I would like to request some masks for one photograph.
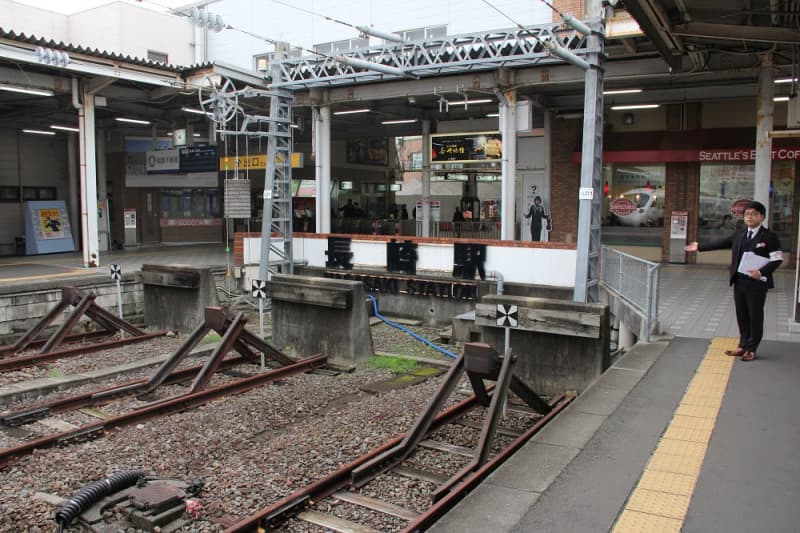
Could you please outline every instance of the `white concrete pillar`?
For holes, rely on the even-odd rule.
[[[422,237],[430,237],[431,221],[431,211],[430,207],[431,195],[431,175],[430,126],[430,120],[422,120]]]
[[[108,251],[110,248],[110,225],[108,207],[106,146],[105,131],[100,129],[96,137],[97,169],[97,180],[99,220],[98,221],[98,236],[99,240],[98,245],[100,251]]]
[[[95,117],[95,111],[93,94],[85,86],[81,89],[82,99],[82,105],[79,111],[80,179],[82,254],[84,267],[96,267],[100,265],[98,242],[97,191]]]
[[[75,249],[79,249],[80,243],[78,233],[80,225],[80,206],[79,183],[78,154],[78,138],[77,134],[69,133],[67,141],[67,156],[69,195],[68,211]]]
[[[500,100],[499,111],[499,122],[502,139],[502,148],[501,171],[502,180],[501,185],[501,240],[515,240],[516,190],[516,146],[517,142],[516,131],[516,119],[517,95],[515,90],[510,90],[503,93],[504,97]]]
[[[315,205],[317,210],[316,227],[317,233],[331,233],[331,194],[330,190],[331,180],[331,111],[329,105],[324,105],[314,110],[313,130],[315,145],[315,169],[317,188],[317,196]]]
[[[774,107],[773,99],[774,95],[773,62],[771,53],[767,53],[762,56],[759,78],[756,141],[755,174],[754,192],[753,199],[762,203],[767,209],[765,220],[765,225],[769,226],[769,191],[771,179],[772,157],[772,141],[769,133],[773,130]]]

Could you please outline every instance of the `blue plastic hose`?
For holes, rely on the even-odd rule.
[[[388,325],[409,334],[413,337],[443,354],[456,360],[459,356],[435,344],[431,341],[419,335],[407,328],[388,319],[381,314],[378,309],[377,299],[371,295],[366,296],[372,300],[375,316]]]

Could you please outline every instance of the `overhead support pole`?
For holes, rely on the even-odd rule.
[[[585,72],[584,118],[580,183],[578,194],[579,206],[576,273],[573,300],[577,302],[599,302],[599,291],[601,188],[603,136],[603,40],[604,21],[601,0],[588,0],[586,6],[587,19],[598,30],[587,37],[587,46],[591,51],[586,57],[590,67]]]
[[[335,58],[338,62],[357,68],[365,69],[400,77],[411,76],[402,70],[402,69],[381,64],[340,55]]]
[[[502,177],[501,188],[502,211],[501,228],[501,240],[515,240],[515,225],[516,167],[516,147],[517,143],[516,130],[517,95],[515,90],[510,90],[503,93],[504,97],[500,99],[499,112],[499,122],[502,139],[502,149],[501,172]]]
[[[584,70],[590,69],[590,63],[563,47],[559,45],[553,40],[545,40],[544,43],[545,47],[554,55]]]
[[[331,207],[330,203],[331,167],[332,163],[331,158],[331,109],[329,105],[319,107],[319,127],[320,131],[318,139],[317,152],[317,156],[320,160],[319,165],[320,165],[319,186],[317,194],[320,199],[319,205],[321,210],[318,214],[321,224],[318,230],[321,233],[331,233]]]
[[[430,129],[430,120],[426,119],[422,121],[422,219],[422,237],[430,237],[431,215],[430,203],[431,193],[431,162],[430,139],[431,132]]]
[[[405,43],[409,42],[397,34],[393,33],[386,32],[365,26],[356,26],[356,27],[362,35],[368,36],[372,36],[380,38],[390,42],[399,43]]]
[[[773,130],[774,116],[774,104],[773,59],[771,53],[766,53],[762,58],[759,76],[755,164],[754,193],[753,198],[763,204],[767,210],[765,224],[769,225],[770,214],[769,193],[771,179],[772,159],[772,139],[769,133]]]

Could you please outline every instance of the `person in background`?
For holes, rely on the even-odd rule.
[[[405,203],[401,205],[400,215],[400,219],[403,220],[408,220],[409,218],[409,214],[408,212]]]
[[[766,207],[758,201],[750,201],[744,212],[745,228],[735,230],[729,237],[706,243],[693,242],[686,245],[685,252],[692,252],[725,249],[731,249],[730,276],[729,282],[733,289],[733,297],[740,337],[737,348],[724,352],[730,356],[741,356],[741,361],[753,361],[756,357],[756,352],[763,335],[763,312],[768,289],[774,288],[773,273],[783,261],[783,256],[777,235],[762,224],[766,213]]]
[[[452,219],[456,237],[460,237],[463,223],[465,219],[464,220],[464,215],[460,208],[458,205],[455,209]]]
[[[534,201],[530,206],[527,213],[523,215],[526,218],[531,218],[530,224],[531,240],[534,241],[541,241],[543,221],[546,217],[545,210],[543,206],[541,197],[537,195],[534,199]]]

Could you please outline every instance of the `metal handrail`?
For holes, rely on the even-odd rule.
[[[619,297],[641,312],[646,317],[646,341],[650,342],[651,334],[658,324],[659,280],[660,264],[648,261],[606,246],[601,246],[601,264],[600,283],[605,289]]]

